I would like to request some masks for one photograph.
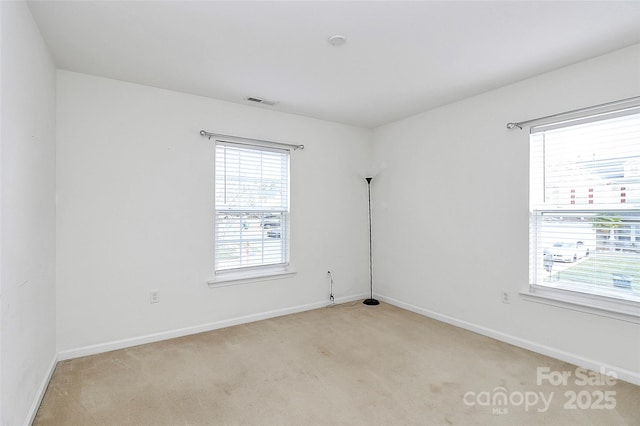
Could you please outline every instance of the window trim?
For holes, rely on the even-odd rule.
[[[633,323],[640,324],[640,302],[573,290],[555,288],[531,282],[519,292],[524,300],[573,310]],[[553,122],[547,122],[530,127],[529,144],[533,134],[548,130],[574,126],[591,122],[616,118],[621,116],[637,114],[640,107],[637,101],[634,101],[632,106],[620,107],[614,110],[610,108],[605,108],[569,118],[561,115]],[[531,231],[534,221],[538,220],[537,215],[545,213],[557,213],[563,210],[570,211],[580,211],[585,209],[581,206],[568,206],[562,207],[541,205],[539,200],[534,204],[530,199],[529,206],[529,282],[535,274],[531,272],[532,264],[531,251],[537,244]],[[629,204],[622,208],[618,205],[614,206],[622,211],[633,210],[639,207]],[[528,184],[528,191],[532,192],[531,174],[535,172],[530,165]],[[612,210],[612,206],[601,205],[598,210]]]
[[[640,304],[636,302],[591,294],[542,286],[534,284],[530,284],[527,288],[520,291],[519,293],[525,301],[529,301],[572,310],[619,320],[636,324],[640,324]]]
[[[214,278],[206,282],[210,288],[224,287],[271,280],[286,278],[291,278],[297,274],[297,270],[290,264],[285,264],[281,265],[269,265],[246,268],[242,268],[246,270],[235,269],[229,270],[217,271]]]
[[[264,141],[260,141],[251,139],[251,143],[247,143],[247,138],[225,136],[224,139],[217,138],[214,142],[214,156],[213,160],[214,168],[214,201],[213,216],[214,220],[213,245],[214,254],[213,263],[214,277],[206,282],[210,288],[221,287],[282,278],[291,277],[297,273],[290,263],[291,249],[290,226],[291,210],[291,147],[303,148],[302,144],[297,146]],[[270,152],[286,152],[288,159],[287,186],[287,198],[286,223],[282,225],[286,228],[284,247],[286,261],[281,263],[259,265],[235,268],[216,270],[217,239],[216,241],[218,222],[216,218],[217,214],[228,210],[217,210],[215,191],[216,179],[215,165],[217,160],[217,149],[219,145],[228,146],[238,146],[246,148]]]

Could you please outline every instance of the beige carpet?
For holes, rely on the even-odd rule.
[[[316,310],[142,346],[61,362],[57,366],[34,424],[39,425],[378,425],[474,424],[525,425],[531,424],[606,425],[640,425],[640,387],[619,381],[614,385],[581,385],[574,366],[506,344],[385,304],[375,307],[355,303]],[[569,371],[567,385],[552,386],[547,379],[540,386],[536,384],[538,367],[547,368],[552,378]]]

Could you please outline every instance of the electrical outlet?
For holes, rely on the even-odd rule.
[[[158,290],[152,290],[150,293],[150,304],[159,303],[159,294]]]
[[[502,291],[502,303],[509,304],[511,301],[511,296],[509,292],[507,291]]]

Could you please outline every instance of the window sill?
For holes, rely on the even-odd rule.
[[[224,287],[262,281],[273,280],[284,278],[289,278],[298,273],[293,267],[289,265],[284,267],[268,268],[256,270],[244,271],[222,272],[216,275],[216,277],[207,282],[210,288]]]
[[[564,308],[619,320],[633,323],[640,324],[640,304],[636,302],[619,299],[615,299],[589,294],[536,286],[530,289],[522,290],[520,293],[524,300]]]

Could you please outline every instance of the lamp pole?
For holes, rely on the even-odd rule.
[[[371,183],[372,177],[368,177],[364,179],[366,179],[368,186],[368,203],[369,225],[369,266],[370,288],[370,298],[364,300],[363,303],[366,305],[378,305],[380,302],[376,299],[373,298],[373,290],[372,257],[372,231],[371,208]]]

